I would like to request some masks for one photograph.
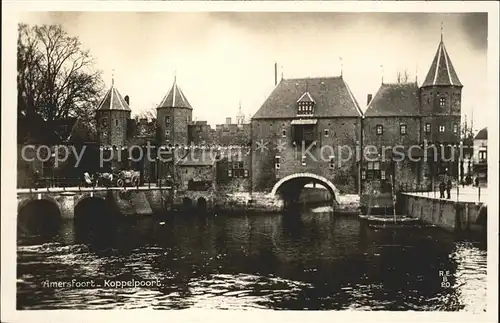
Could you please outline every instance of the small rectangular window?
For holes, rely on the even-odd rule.
[[[456,133],[454,134],[458,133],[458,126],[459,125],[455,124],[453,126],[453,133]]]
[[[280,156],[276,156],[275,159],[275,167],[276,169],[280,169]]]
[[[244,177],[247,178],[248,176],[248,169],[245,169],[244,172]]]
[[[426,123],[425,128],[425,133],[430,133],[431,131],[431,125],[430,123]]]
[[[374,165],[373,166],[373,162],[368,162],[367,164],[367,168],[368,170],[372,170]]]
[[[487,151],[480,151],[479,154],[479,159],[482,161],[486,161],[487,159]]]
[[[306,166],[306,157],[304,154],[302,157],[302,163],[301,161],[302,166]]]
[[[329,159],[330,159],[330,163],[329,165],[331,169],[335,168],[334,157],[335,156],[330,156]]]
[[[441,107],[444,107],[446,103],[446,99],[443,97],[442,96],[439,100],[439,103]]]
[[[373,169],[375,170],[379,170],[380,168],[380,162],[374,162],[373,165]]]
[[[324,129],[324,136],[327,137],[329,136],[329,129]]]
[[[376,128],[376,134],[378,135],[382,135],[383,133],[383,126],[381,125],[377,125]]]
[[[284,129],[282,129],[282,137],[286,137],[286,130]]]
[[[400,127],[400,134],[402,135],[406,135],[407,131],[407,127],[406,124],[401,124]]]
[[[361,177],[362,179],[366,179],[366,172],[364,171],[361,172]]]
[[[231,178],[232,176],[232,169],[228,169],[228,177]]]
[[[444,125],[440,125],[439,127],[439,131],[440,133],[444,133],[445,131],[445,126]]]
[[[115,119],[115,126],[118,126],[118,119]]]
[[[381,170],[380,175],[381,175],[381,179],[384,180],[386,179],[385,172],[384,170]]]

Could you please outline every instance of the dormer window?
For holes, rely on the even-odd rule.
[[[309,92],[305,92],[297,101],[298,106],[297,107],[297,114],[300,115],[310,115],[314,114],[314,108],[315,102]]]

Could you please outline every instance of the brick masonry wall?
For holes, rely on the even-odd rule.
[[[195,181],[211,181],[213,186],[215,185],[214,166],[183,166],[178,168],[180,183],[179,190],[184,191],[188,190],[188,184],[189,180],[193,179]]]
[[[317,143],[313,148],[299,144],[293,145],[291,119],[267,120],[252,120],[252,132],[253,156],[252,175],[253,189],[257,191],[270,191],[274,185],[279,179],[295,173],[312,173],[328,178],[342,193],[356,193],[357,185],[356,143],[360,138],[360,129],[361,125],[360,118],[319,118],[315,130],[314,138]],[[280,169],[275,169],[275,159],[276,155],[280,156]],[[267,143],[268,149],[259,149],[259,143]],[[330,168],[330,157],[334,155],[334,165]],[[302,165],[302,153],[306,156],[305,165]],[[341,149],[341,145],[349,148]],[[349,150],[353,155],[349,158]],[[325,129],[329,131],[325,135]]]
[[[363,121],[363,143],[365,147],[368,145],[386,145],[390,146],[399,145],[411,145],[420,143],[420,117],[366,117]],[[377,125],[383,125],[383,131],[382,135],[378,135],[376,131]],[[406,125],[406,134],[402,135],[400,131],[401,125]]]
[[[222,192],[230,193],[235,192],[249,192],[251,189],[251,157],[249,148],[245,148],[241,149],[225,150],[222,155],[224,158],[217,163],[217,189]],[[248,177],[235,177],[234,171],[232,168],[232,161],[239,161],[243,162],[243,169],[247,171]],[[228,176],[228,170],[231,169],[232,173],[231,177]]]
[[[108,110],[106,111],[98,111],[96,115],[97,121],[97,126],[99,142],[104,145],[119,146],[123,146],[127,144],[127,120],[130,119],[131,111],[118,111]],[[107,136],[104,136],[104,133],[107,133]]]
[[[429,88],[422,88],[420,92],[421,102],[421,112],[423,115],[444,114],[460,115],[461,111],[461,89],[456,87],[431,87]],[[440,99],[441,97],[445,98],[446,102],[443,108],[440,104]]]
[[[198,144],[215,144],[227,146],[232,145],[236,145],[247,146],[250,142],[250,124],[236,125],[238,124],[218,125],[216,129],[212,129],[209,125],[199,125],[193,124],[188,126],[188,137],[189,143]]]
[[[198,144],[212,144],[214,141],[213,131],[210,126],[211,125],[202,125],[190,124],[192,125],[188,125],[188,141],[189,143]]]
[[[423,139],[430,141],[447,142],[458,142],[460,139],[459,135],[460,133],[461,99],[461,89],[456,87],[433,87],[429,88],[421,89],[421,102],[422,124],[422,130],[426,123],[431,123],[431,133],[424,133]],[[445,125],[445,132],[439,132],[439,125]],[[445,98],[445,106],[440,105],[440,98]],[[458,130],[455,134],[453,130],[454,124],[458,125]]]
[[[188,128],[188,124],[190,124],[192,119],[192,109],[182,108],[161,108],[157,110],[157,119],[158,125],[160,129],[160,136],[162,144],[169,144],[176,145],[174,144],[184,145],[188,144],[189,140],[188,135],[189,135]],[[167,125],[165,121],[166,116],[170,116],[170,123]],[[167,135],[167,130],[169,132]]]

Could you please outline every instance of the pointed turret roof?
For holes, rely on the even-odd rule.
[[[100,103],[97,110],[108,110],[127,111],[131,111],[130,107],[121,95],[114,85],[114,81],[112,81],[112,85]]]
[[[158,107],[159,108],[170,108],[174,107],[181,108],[185,108],[192,109],[192,108],[179,86],[178,86],[176,81],[174,78],[174,82],[170,90],[167,94],[163,99]]]
[[[463,87],[459,79],[446,49],[442,37],[438,47],[438,48],[428,73],[421,87],[438,86],[454,86]]]

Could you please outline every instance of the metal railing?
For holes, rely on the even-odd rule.
[[[465,200],[463,201],[485,202],[485,188],[480,186],[465,185],[461,185],[454,183],[451,188],[449,196],[446,187],[444,193],[444,199],[454,200],[458,201]],[[432,184],[426,184],[404,183],[399,184],[399,193],[423,193],[421,195],[436,198],[441,198],[441,194],[439,186],[440,184],[439,182]]]
[[[37,189],[58,188],[91,187],[108,187],[103,182],[97,182],[93,180],[93,184],[86,183],[82,178],[74,177],[41,177],[37,179],[35,178],[29,178],[29,181],[33,184],[29,185],[22,185],[25,187],[18,187],[21,188]],[[142,186],[146,186],[149,188],[161,188],[163,187],[168,188],[174,185],[166,179],[151,179],[145,178],[143,182],[138,182],[136,187]],[[116,187],[116,185],[110,185],[109,187]]]

